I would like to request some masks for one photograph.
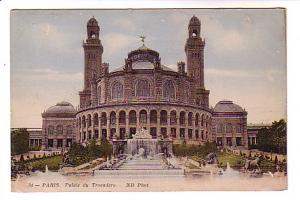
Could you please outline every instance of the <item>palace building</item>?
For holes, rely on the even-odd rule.
[[[93,16],[87,23],[87,37],[83,44],[84,54],[84,79],[83,90],[79,92],[80,104],[77,110],[69,102],[61,102],[48,109],[42,114],[43,120],[43,149],[68,148],[73,142],[86,143],[92,139],[125,140],[132,137],[140,127],[148,130],[153,138],[169,138],[174,143],[202,144],[207,141],[214,142],[221,146],[247,147],[247,111],[231,101],[220,101],[214,108],[210,107],[209,100],[210,91],[205,87],[204,74],[204,57],[205,41],[201,36],[201,24],[199,19],[193,15],[189,22],[187,32],[188,37],[184,48],[186,55],[186,61],[177,61],[177,71],[163,64],[159,52],[148,47],[144,43],[144,37],[142,37],[142,46],[128,53],[122,66],[111,70],[108,63],[103,62],[102,55],[105,48],[101,43],[101,36],[99,24]]]

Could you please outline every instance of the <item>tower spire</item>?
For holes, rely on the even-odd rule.
[[[142,35],[138,38],[141,38],[141,41],[144,47],[144,41],[145,43],[146,36]]]

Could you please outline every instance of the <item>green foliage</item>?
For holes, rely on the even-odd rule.
[[[90,144],[85,147],[79,144],[72,144],[69,151],[68,152],[70,159],[71,164],[75,165],[75,166],[83,164],[100,157],[111,157],[112,151],[112,145],[106,140],[101,141],[101,143],[100,145],[96,144],[96,142],[95,140],[91,140]]]
[[[281,120],[277,122],[278,121],[273,122],[271,127],[267,129],[267,128],[260,129],[257,136],[257,149],[262,150],[260,151],[272,152],[282,154],[286,154],[287,150],[287,140],[286,123],[282,118]]]
[[[29,134],[27,130],[25,129],[19,129],[11,132],[11,151],[12,155],[14,155],[26,153],[29,151]]]
[[[221,167],[225,167],[227,166],[227,162],[229,163],[231,167],[241,167],[245,165],[245,159],[241,156],[230,153],[222,152],[218,152],[217,154],[217,158]]]
[[[274,162],[276,165],[278,163],[278,159],[276,154]]]
[[[173,145],[173,151],[174,155],[179,156],[199,156],[203,158],[209,153],[216,152],[217,152],[217,148],[215,143],[212,143],[208,142],[203,145],[188,145],[185,143],[181,144],[177,144]]]
[[[29,150],[32,151],[40,151],[41,149],[41,147],[39,146],[33,146],[35,147],[30,147]]]
[[[24,160],[24,155],[22,153],[20,157],[20,162],[24,162],[25,158]]]
[[[54,156],[40,159],[34,160],[31,161],[26,163],[27,169],[30,165],[31,166],[33,170],[37,170],[44,171],[47,164],[49,170],[58,170],[60,165],[62,162],[62,156],[60,155],[56,155],[58,156]]]

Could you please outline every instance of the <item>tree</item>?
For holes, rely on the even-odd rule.
[[[275,121],[273,122],[271,127],[269,128],[264,128],[260,129],[257,135],[257,148],[262,151],[278,153],[282,154],[286,154],[287,144],[287,139],[286,124],[285,120],[281,119],[279,122]]]
[[[22,162],[24,162],[24,158],[23,154],[21,154],[20,159],[19,161]]]
[[[11,151],[12,155],[14,155],[26,153],[29,151],[29,134],[27,130],[25,129],[19,129],[17,130],[13,130],[11,133]]]
[[[278,159],[276,154],[274,162],[276,165],[278,163]]]

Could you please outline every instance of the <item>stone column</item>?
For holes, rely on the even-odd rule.
[[[55,139],[57,138],[53,139],[53,148],[56,149],[57,149],[57,139]]]
[[[94,123],[94,118],[95,117],[91,116],[91,124],[92,128],[91,137],[93,140],[94,136],[94,130],[95,132]]]
[[[186,112],[185,115],[185,122],[184,126],[185,132],[185,137],[184,137],[187,141],[188,139],[188,127],[187,129],[188,125],[188,112]]]
[[[137,129],[140,128],[140,121],[139,121],[140,120],[140,115],[139,112],[136,113],[136,118],[138,119],[136,121],[137,122]],[[138,131],[138,130],[137,131]]]
[[[86,135],[84,142],[86,142],[88,139],[88,120],[87,119],[85,120],[86,126],[84,129],[85,134],[86,132],[85,136]]]
[[[106,123],[107,131],[107,138],[109,141],[110,135],[110,131],[111,133],[110,128],[110,117],[107,117],[107,125]]]
[[[170,138],[171,133],[171,129],[170,120],[170,113],[167,113],[167,134]]]
[[[227,146],[226,135],[224,133],[222,138],[223,146]]]
[[[116,135],[119,139],[120,135],[120,131],[119,128],[120,130],[119,125],[119,113],[116,113]]]
[[[102,136],[102,130],[101,117],[98,117],[98,132],[99,136],[98,137],[100,138],[97,138],[101,140]]]
[[[128,138],[129,138],[129,113],[127,114],[126,112],[126,117],[125,118],[126,122],[125,129],[125,135],[126,133],[125,137]]]
[[[150,112],[151,111],[147,112],[147,129],[150,134]]]
[[[62,147],[63,148],[65,149],[66,147],[66,139],[62,139],[63,142]]]
[[[80,130],[81,134],[79,138],[81,144],[83,141],[83,129],[84,131],[83,125],[81,125],[81,129]]]
[[[157,138],[160,138],[161,134],[161,133],[160,126],[161,128],[160,121],[160,112],[158,112],[157,115]]]
[[[180,116],[179,118],[176,112],[176,139],[180,139],[180,121],[179,123]]]
[[[195,115],[193,115],[192,120],[192,139],[195,140],[196,140],[195,133],[196,133],[195,128],[196,128],[195,121]]]

